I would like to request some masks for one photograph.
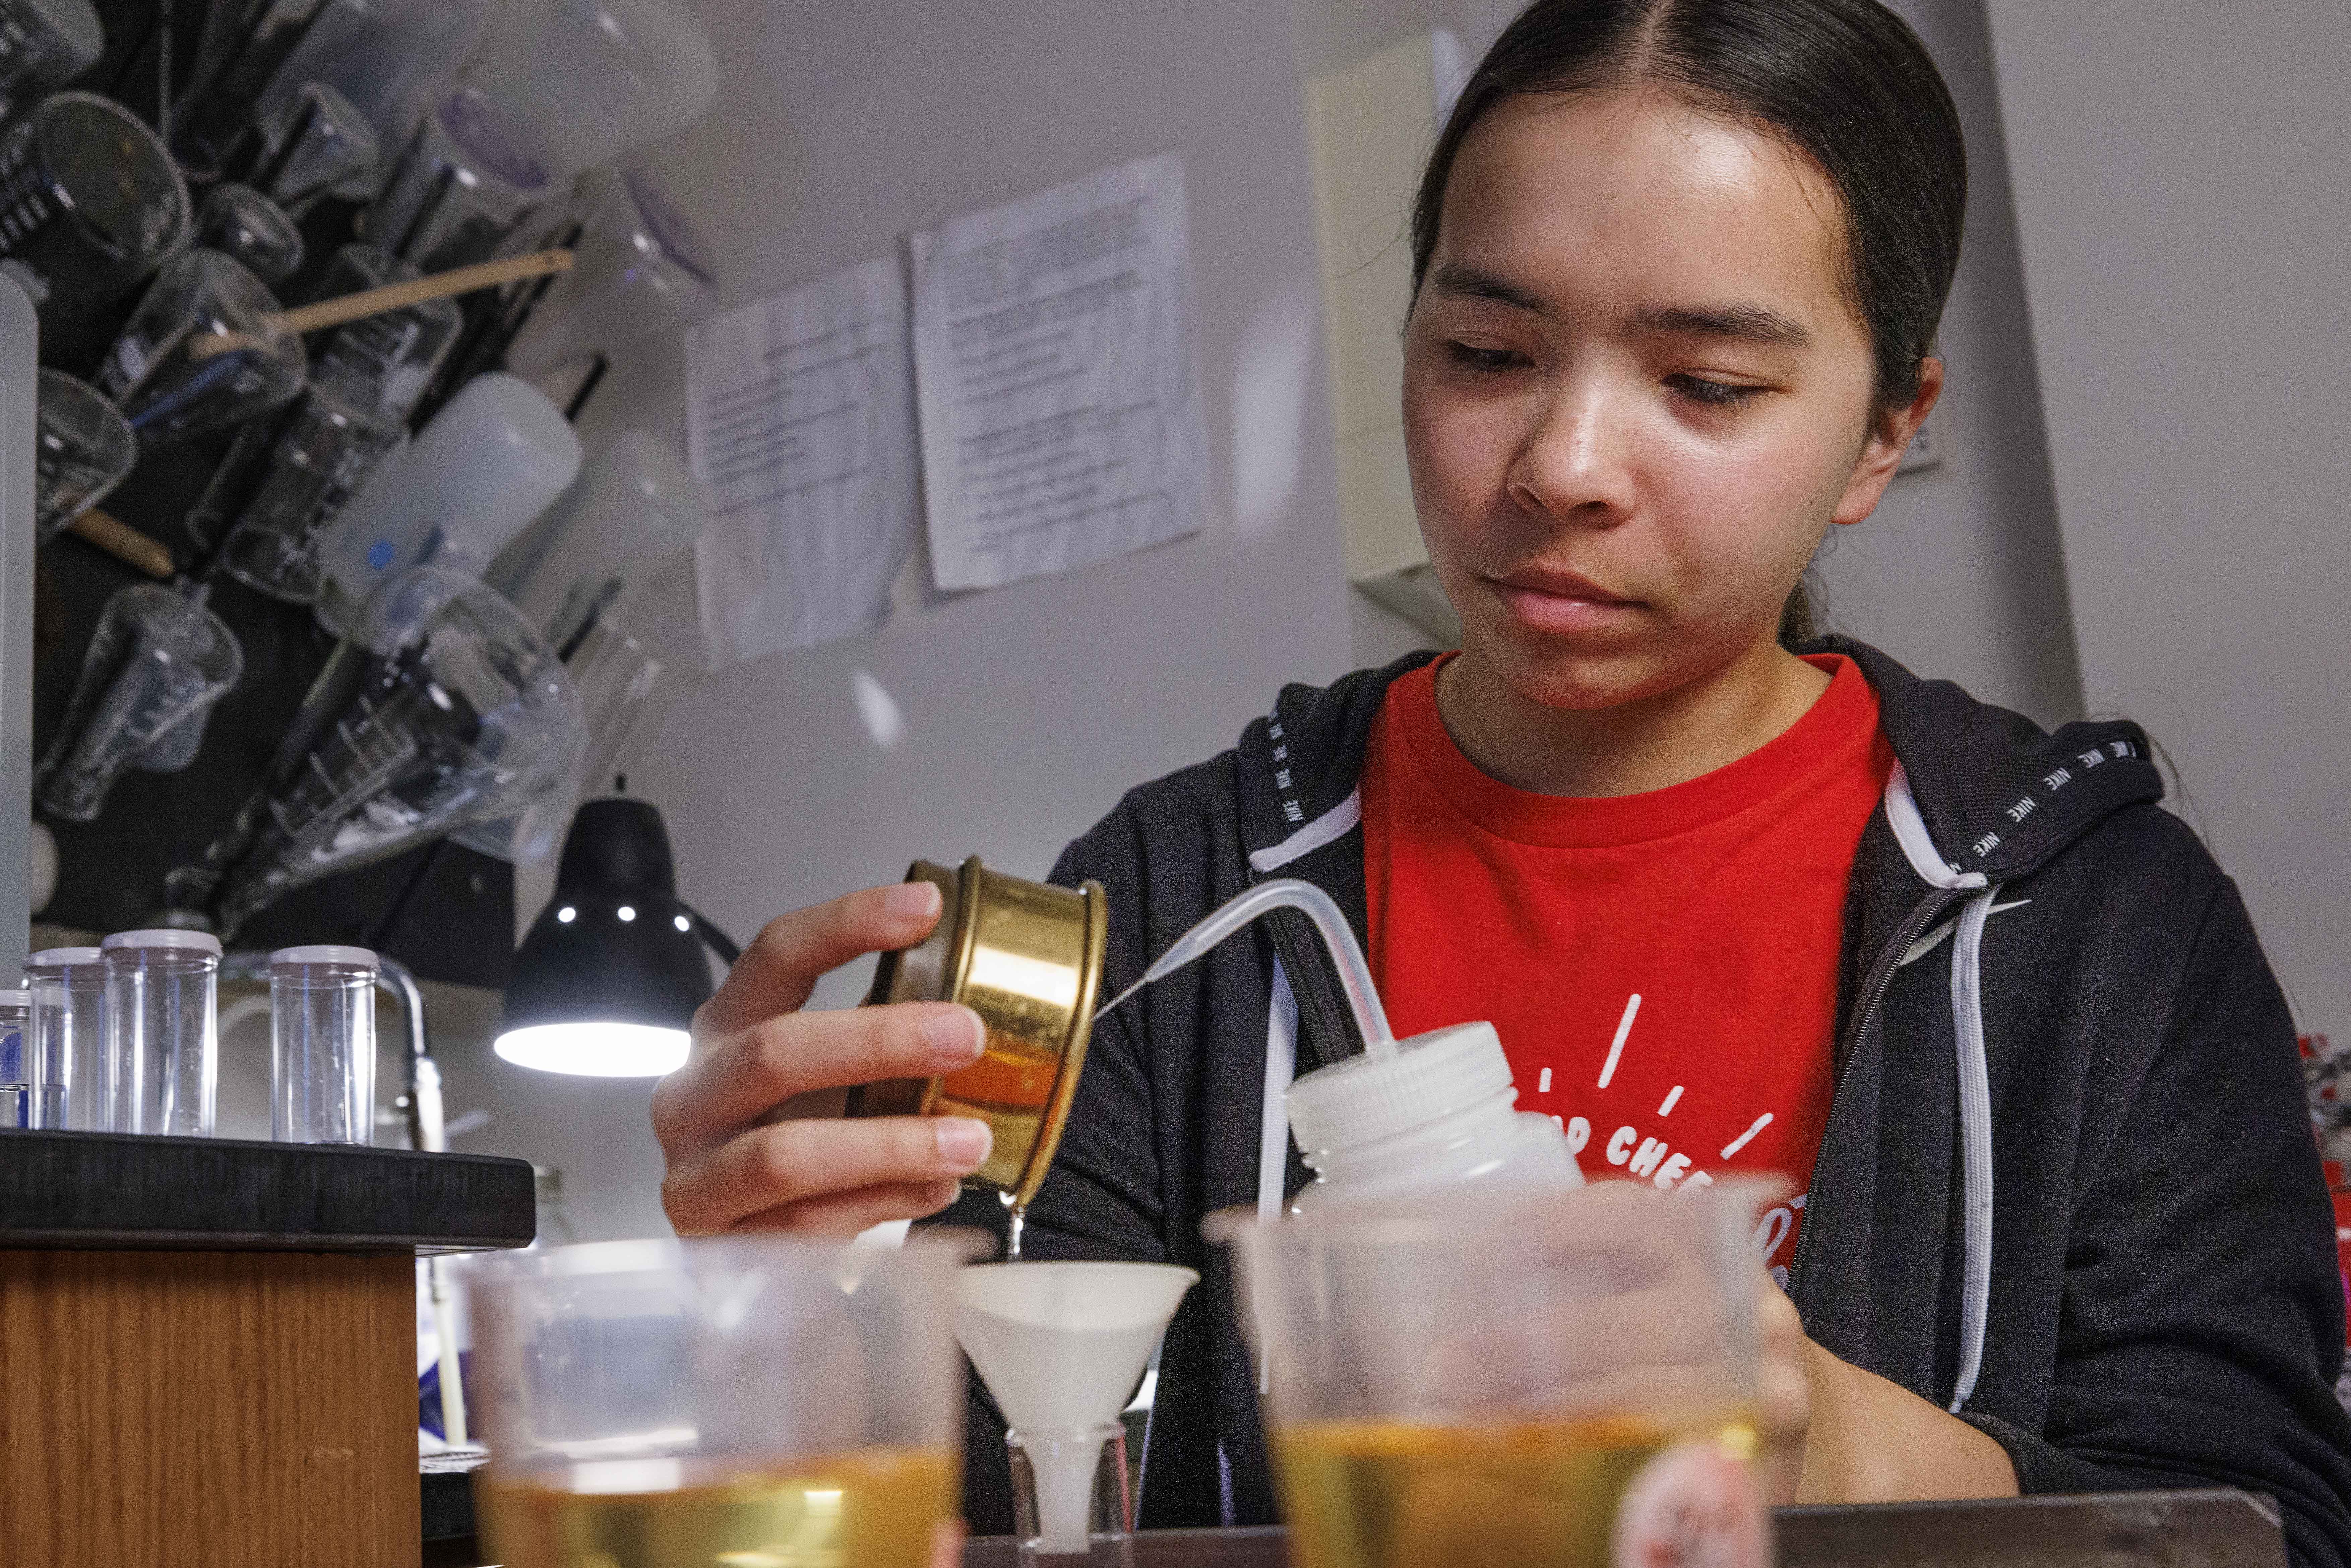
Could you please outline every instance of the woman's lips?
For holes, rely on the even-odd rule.
[[[1610,592],[1573,574],[1515,573],[1489,580],[1512,617],[1535,631],[1555,633],[1584,632],[1621,623],[1640,608],[1640,602]]]

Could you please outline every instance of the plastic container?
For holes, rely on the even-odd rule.
[[[115,1132],[208,1137],[214,1131],[218,1060],[217,977],[222,949],[219,939],[206,933],[175,927],[120,932],[105,936],[104,1048],[117,1085],[119,1114]]]
[[[1763,1184],[1733,1179],[1693,1191],[1618,1182],[1538,1194],[1453,1189],[1440,1196],[1315,1208],[1272,1221],[1233,1208],[1210,1216],[1204,1233],[1233,1248],[1241,1333],[1253,1349],[1267,1434],[1296,1563],[1770,1563],[1769,1513],[1746,1459],[1758,1449],[1758,1297],[1750,1236]]]
[[[474,1482],[486,1557],[503,1563],[922,1563],[957,1512],[966,1375],[950,1327],[953,1270],[977,1247],[971,1232],[942,1231],[893,1249],[777,1236],[611,1242],[508,1253],[465,1269],[478,1416],[491,1457]]]
[[[1291,1130],[1316,1177],[1292,1199],[1292,1213],[1303,1213],[1327,1202],[1411,1197],[1472,1183],[1507,1184],[1525,1187],[1570,1188],[1583,1185],[1579,1169],[1558,1124],[1546,1115],[1516,1111],[1511,1072],[1498,1035],[1489,1023],[1471,1021],[1397,1041],[1393,1058],[1359,1054],[1305,1075],[1291,1084],[1284,1097]]]
[[[676,564],[692,548],[709,521],[704,492],[684,463],[666,443],[641,429],[617,434],[581,467],[574,483],[534,522],[503,549],[484,580],[508,597],[569,658],[583,634],[616,600]]]
[[[565,166],[574,172],[598,167],[699,120],[714,99],[717,79],[716,51],[684,0],[508,0],[497,23],[459,78],[514,109],[543,129]]]
[[[313,946],[280,949],[271,955],[269,979],[272,1025],[272,1138],[283,1142],[366,1145],[371,1142],[376,1054],[373,998],[379,963],[373,951],[355,946]]]
[[[651,334],[677,329],[689,318],[705,313],[716,296],[717,270],[714,251],[679,207],[642,172],[607,168],[583,175],[575,209],[581,225],[571,270],[554,279],[507,350],[507,365],[520,373],[533,376]]]
[[[101,949],[92,946],[40,950],[28,956],[24,971],[31,1004],[29,1048],[35,1105],[33,1126],[97,1132],[112,1131],[113,1103],[109,1058],[104,1049],[103,1019],[106,973]]]
[[[439,99],[390,170],[383,188],[365,215],[363,238],[433,273],[486,260],[539,205],[560,194],[554,153],[533,123],[477,91],[461,89]]]
[[[37,1125],[37,1095],[32,1079],[28,993],[23,989],[0,989],[0,1128],[19,1129]]]
[[[319,620],[338,634],[350,629],[371,593],[399,572],[419,565],[440,565],[477,578],[517,533],[570,484],[580,469],[580,444],[559,408],[516,376],[496,371],[470,381],[397,457],[380,465],[321,538]]]

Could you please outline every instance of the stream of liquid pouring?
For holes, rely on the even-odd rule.
[[[1021,1255],[1022,1236],[1025,1220],[1025,1205],[1011,1202],[1008,1199],[1009,1213],[1007,1254],[1007,1260],[1019,1260]]]

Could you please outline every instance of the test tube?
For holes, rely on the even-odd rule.
[[[0,990],[0,1128],[21,1129],[36,1124],[33,1118],[34,1092],[30,1079],[30,1058],[26,1040],[28,1007],[27,992],[19,988]]]
[[[273,1049],[272,1135],[277,1141],[368,1145],[371,1140],[375,1071],[374,986],[379,959],[371,949],[339,946],[312,946],[280,949],[271,956],[270,983]]]
[[[172,927],[116,932],[102,941],[106,970],[103,1019],[105,1048],[117,1090],[117,1132],[209,1137],[214,1129],[217,1072],[217,974],[222,949],[218,939],[207,933]]]
[[[31,1007],[28,1043],[35,1103],[33,1126],[83,1131],[111,1132],[112,1098],[102,1024],[106,974],[101,949],[92,946],[50,948],[31,954],[24,968]]]

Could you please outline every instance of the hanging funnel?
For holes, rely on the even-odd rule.
[[[1148,1263],[1100,1261],[1025,1261],[964,1267],[957,1272],[954,1332],[1015,1432],[1065,1433],[1117,1421],[1179,1302],[1199,1276],[1189,1268]],[[1088,1503],[1099,1447],[1063,1447],[1037,1473],[1039,1519],[1046,1553],[1084,1553],[1088,1549]]]

